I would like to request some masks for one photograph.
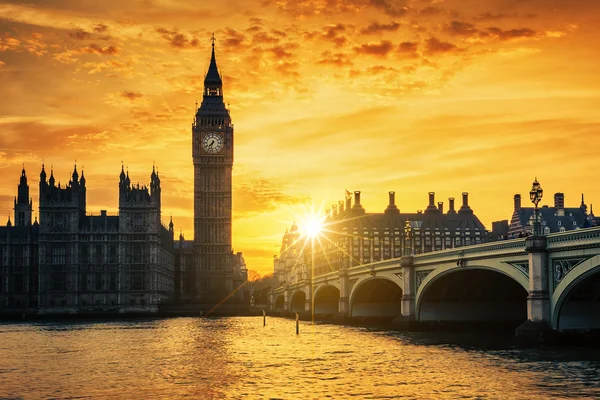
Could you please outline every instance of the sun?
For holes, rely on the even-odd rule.
[[[322,230],[323,226],[323,221],[315,216],[310,216],[309,218],[302,222],[302,228],[305,234],[309,237],[315,238],[319,236]]]

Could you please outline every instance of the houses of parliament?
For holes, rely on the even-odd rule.
[[[110,215],[104,210],[98,215],[89,215],[86,208],[87,183],[83,171],[79,174],[76,165],[67,184],[57,184],[52,168],[48,173],[43,164],[39,177],[39,220],[33,217],[34,206],[25,166],[21,172],[14,204],[14,215],[0,230],[0,313],[77,314],[113,312],[118,313],[154,313],[165,307],[191,307],[212,306],[223,303],[243,303],[242,291],[238,290],[248,280],[242,253],[234,253],[232,249],[232,174],[234,145],[233,124],[223,101],[222,81],[217,67],[213,42],[210,64],[204,83],[203,101],[197,110],[192,128],[192,156],[194,168],[194,239],[175,238],[173,219],[168,225],[161,223],[161,179],[153,166],[148,186],[134,185],[122,165],[118,179],[118,215]]]

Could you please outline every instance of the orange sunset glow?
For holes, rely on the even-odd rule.
[[[34,210],[38,208],[37,186],[42,163],[53,168],[57,181],[68,182],[75,160],[86,176],[88,213],[117,212],[119,175],[123,161],[133,182],[148,185],[154,162],[162,180],[162,218],[166,222],[172,214],[176,232],[182,231],[186,239],[193,239],[193,176],[191,130],[196,104],[202,100],[203,81],[210,61],[211,36],[214,31],[216,56],[235,129],[235,155],[233,171],[233,246],[244,255],[248,268],[265,274],[273,271],[272,257],[279,252],[283,232],[312,204],[324,204],[324,209],[344,198],[345,189],[362,191],[362,203],[368,212],[383,212],[388,200],[387,191],[396,191],[396,203],[403,213],[427,207],[427,192],[433,191],[440,202],[469,191],[470,206],[489,230],[494,220],[511,219],[514,193],[526,196],[536,176],[547,194],[542,203],[551,203],[554,192],[564,192],[567,206],[578,206],[583,192],[587,204],[600,203],[600,171],[598,157],[600,150],[600,76],[597,61],[600,57],[600,1],[584,0],[223,0],[219,2],[171,0],[83,1],[0,1],[0,216],[3,225],[11,212],[22,165],[28,173]]]

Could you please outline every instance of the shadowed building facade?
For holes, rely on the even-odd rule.
[[[9,221],[6,227],[0,228],[0,287],[0,306],[6,311],[38,311],[42,313],[133,312],[157,312],[160,305],[173,299],[174,284],[173,223],[167,228],[161,224],[160,178],[154,168],[150,177],[150,187],[132,185],[128,174],[122,169],[119,182],[119,215],[109,216],[104,210],[96,216],[86,214],[86,181],[82,171],[80,178],[76,166],[68,183],[64,186],[57,184],[52,170],[49,177],[42,165],[39,195],[39,221],[31,222],[32,201],[28,197],[29,190],[25,170],[23,170],[15,204],[15,226]]]
[[[555,193],[553,206],[544,205],[538,208],[541,228],[543,234],[557,233],[596,226],[597,222],[591,206],[589,212],[582,193],[581,200],[579,207],[565,207],[565,198],[564,193]],[[534,207],[522,207],[521,194],[514,194],[514,209],[507,232],[501,232],[505,237],[512,238],[520,236],[527,236],[532,234],[534,221],[535,220]]]
[[[462,206],[455,210],[455,198],[449,198],[449,210],[445,213],[442,202],[435,203],[435,193],[429,192],[429,204],[425,210],[414,213],[401,213],[395,203],[395,192],[389,192],[389,204],[383,213],[367,213],[361,204],[361,192],[355,191],[353,205],[351,196],[347,196],[345,204],[342,200],[326,212],[328,216],[324,223],[325,229],[315,246],[313,275],[318,276],[342,269],[400,257],[405,254],[406,227],[408,222],[412,242],[409,250],[411,254],[417,254],[483,243],[489,241],[486,229],[470,208],[467,193],[462,193]],[[274,258],[274,269],[275,285],[290,284],[311,278],[311,244],[305,245],[305,239],[301,238],[297,226],[293,225],[290,231],[284,234],[280,255]]]

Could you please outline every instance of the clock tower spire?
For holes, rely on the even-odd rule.
[[[223,101],[223,84],[218,70],[215,53],[215,39],[213,33],[211,59],[204,83],[203,100],[196,113],[192,129],[192,152],[194,168],[194,249],[196,260],[196,276],[194,300],[205,304],[219,302],[233,291],[232,215],[232,174],[234,142],[234,131],[229,112]]]

